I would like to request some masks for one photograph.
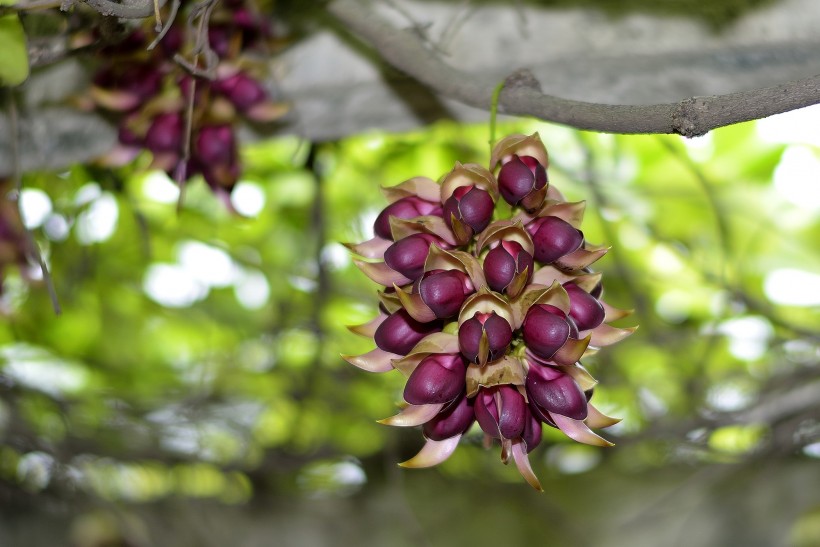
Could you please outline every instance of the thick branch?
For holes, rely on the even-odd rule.
[[[528,70],[521,70],[508,77],[499,102],[499,111],[513,115],[527,115],[581,129],[623,134],[674,133],[690,137],[702,135],[715,128],[761,118],[820,103],[820,75],[763,88],[716,96],[695,97],[676,103],[645,105],[612,105],[574,101],[544,94],[537,81]],[[441,94],[472,106],[489,109],[495,84],[445,64],[437,53],[426,46],[417,33],[395,27],[372,9],[365,0],[332,0],[327,9],[347,28],[374,48],[384,60]]]
[[[140,0],[132,4],[124,3],[119,3],[108,0],[80,0],[88,5],[104,16],[113,16],[121,18],[134,19],[141,19],[154,15],[155,11],[155,5],[153,0]],[[162,7],[166,0],[160,0],[157,7]]]

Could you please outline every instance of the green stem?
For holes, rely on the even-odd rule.
[[[494,145],[496,136],[496,121],[499,98],[502,90],[506,84],[506,80],[502,80],[494,89],[491,100],[490,121],[490,138],[489,142],[491,149]]]

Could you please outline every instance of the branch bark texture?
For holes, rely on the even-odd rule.
[[[688,137],[703,135],[713,129],[741,122],[758,119],[820,103],[820,75],[761,88],[722,95],[694,97],[679,102],[647,105],[617,105],[582,102],[544,94],[537,80],[527,69],[521,69],[507,77],[499,102],[499,111],[507,114],[529,116],[586,130],[627,134],[678,134]],[[398,29],[374,10],[367,0],[333,0],[328,7],[329,12],[351,32],[378,52],[385,61],[442,95],[474,107],[489,109],[495,82],[489,82],[475,75],[450,66],[412,30]]]

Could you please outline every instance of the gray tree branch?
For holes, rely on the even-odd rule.
[[[678,134],[689,137],[702,135],[713,129],[745,121],[754,120],[820,103],[820,75],[767,87],[722,95],[694,97],[675,103],[643,105],[616,105],[581,102],[544,94],[537,81],[527,69],[512,73],[507,79],[498,104],[499,112],[514,115],[525,115],[586,130],[628,134]],[[448,65],[411,30],[399,29],[377,13],[365,0],[333,0],[328,6],[329,12],[351,32],[378,52],[381,58],[438,93],[471,106],[490,110],[495,84]]]

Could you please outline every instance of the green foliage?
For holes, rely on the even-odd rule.
[[[25,33],[18,15],[14,14],[2,15],[0,12],[0,49],[3,53],[0,57],[0,86],[15,86],[20,84],[28,78],[29,72],[29,64]],[[0,0],[0,7],[13,4],[14,2],[7,0]]]

